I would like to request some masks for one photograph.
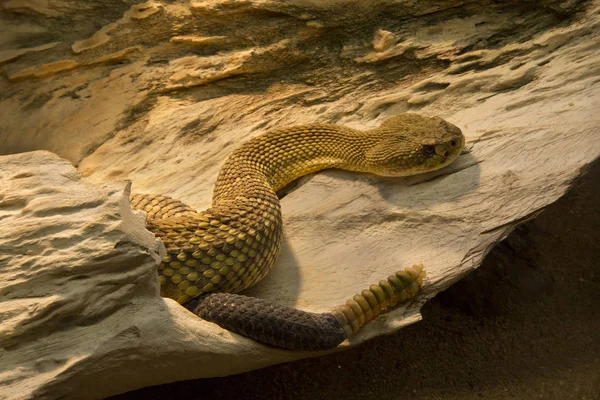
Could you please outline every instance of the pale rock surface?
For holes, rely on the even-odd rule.
[[[162,1],[59,1],[9,0],[0,5],[0,156],[0,398],[98,398],[148,385],[193,378],[227,375],[314,355],[269,348],[202,321],[172,301],[159,298],[155,264],[165,247],[144,229],[143,214],[129,210],[129,180],[135,192],[168,194],[201,209],[210,206],[211,189],[222,161],[242,142],[273,127],[315,122],[338,123],[368,130],[390,115],[408,111],[441,116],[462,128],[468,139],[467,151],[449,168],[422,176],[394,180],[333,170],[302,179],[284,196],[285,242],[274,272],[246,293],[310,311],[326,311],[399,268],[422,262],[428,273],[427,285],[416,301],[379,317],[340,348],[383,334],[419,320],[421,304],[478,266],[489,249],[517,226],[557,199],[600,153],[600,130],[598,122],[600,67],[599,1],[355,1],[262,0]]]

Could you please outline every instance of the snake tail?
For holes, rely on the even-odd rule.
[[[392,275],[349,299],[345,304],[337,307],[330,313],[313,313],[279,305],[262,299],[227,293],[218,293],[210,294],[194,299],[188,307],[203,319],[215,323],[224,328],[268,345],[294,350],[315,351],[332,349],[354,334],[363,326],[387,309],[407,301],[418,293],[423,284],[425,273],[422,265],[414,265]]]

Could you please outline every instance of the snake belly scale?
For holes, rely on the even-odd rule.
[[[425,273],[421,265],[415,265],[398,272],[364,290],[330,313],[315,314],[277,305],[266,301],[236,294],[258,282],[271,270],[278,256],[283,234],[282,211],[276,192],[290,182],[304,175],[329,168],[337,168],[386,176],[406,176],[434,170],[446,166],[458,157],[466,141],[459,128],[437,117],[428,118],[415,114],[402,114],[386,119],[377,129],[362,131],[336,125],[306,125],[274,130],[253,138],[236,149],[221,168],[214,190],[212,208],[199,213],[183,203],[166,196],[136,194],[131,199],[132,208],[147,211],[147,228],[163,241],[167,252],[158,268],[162,296],[174,299],[206,320],[214,322],[225,328],[270,345],[299,350],[320,350],[335,347],[384,310],[414,296],[422,286]]]

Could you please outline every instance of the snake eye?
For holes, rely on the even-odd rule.
[[[431,155],[435,153],[435,147],[431,145],[423,145],[423,152],[427,155]]]
[[[454,139],[453,138],[450,142],[450,144],[453,148],[454,147],[457,145],[457,141]]]

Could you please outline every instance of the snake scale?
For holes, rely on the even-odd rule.
[[[212,207],[199,213],[180,201],[164,196],[138,194],[131,197],[132,208],[144,210],[147,214],[146,227],[164,242],[167,252],[158,268],[162,296],[174,299],[204,319],[230,330],[270,345],[295,350],[321,350],[335,347],[384,310],[413,297],[422,286],[425,273],[421,265],[412,266],[396,273],[364,290],[330,313],[316,314],[281,306],[259,299],[236,294],[256,284],[270,271],[278,256],[283,234],[281,206],[276,192],[292,181],[306,174],[329,168],[337,168],[386,176],[406,176],[434,170],[446,166],[458,157],[465,143],[464,136],[459,128],[437,117],[430,118],[414,114],[400,114],[387,119],[376,129],[361,131],[343,126],[314,124],[273,130],[250,140],[236,149],[223,165],[214,188]]]

